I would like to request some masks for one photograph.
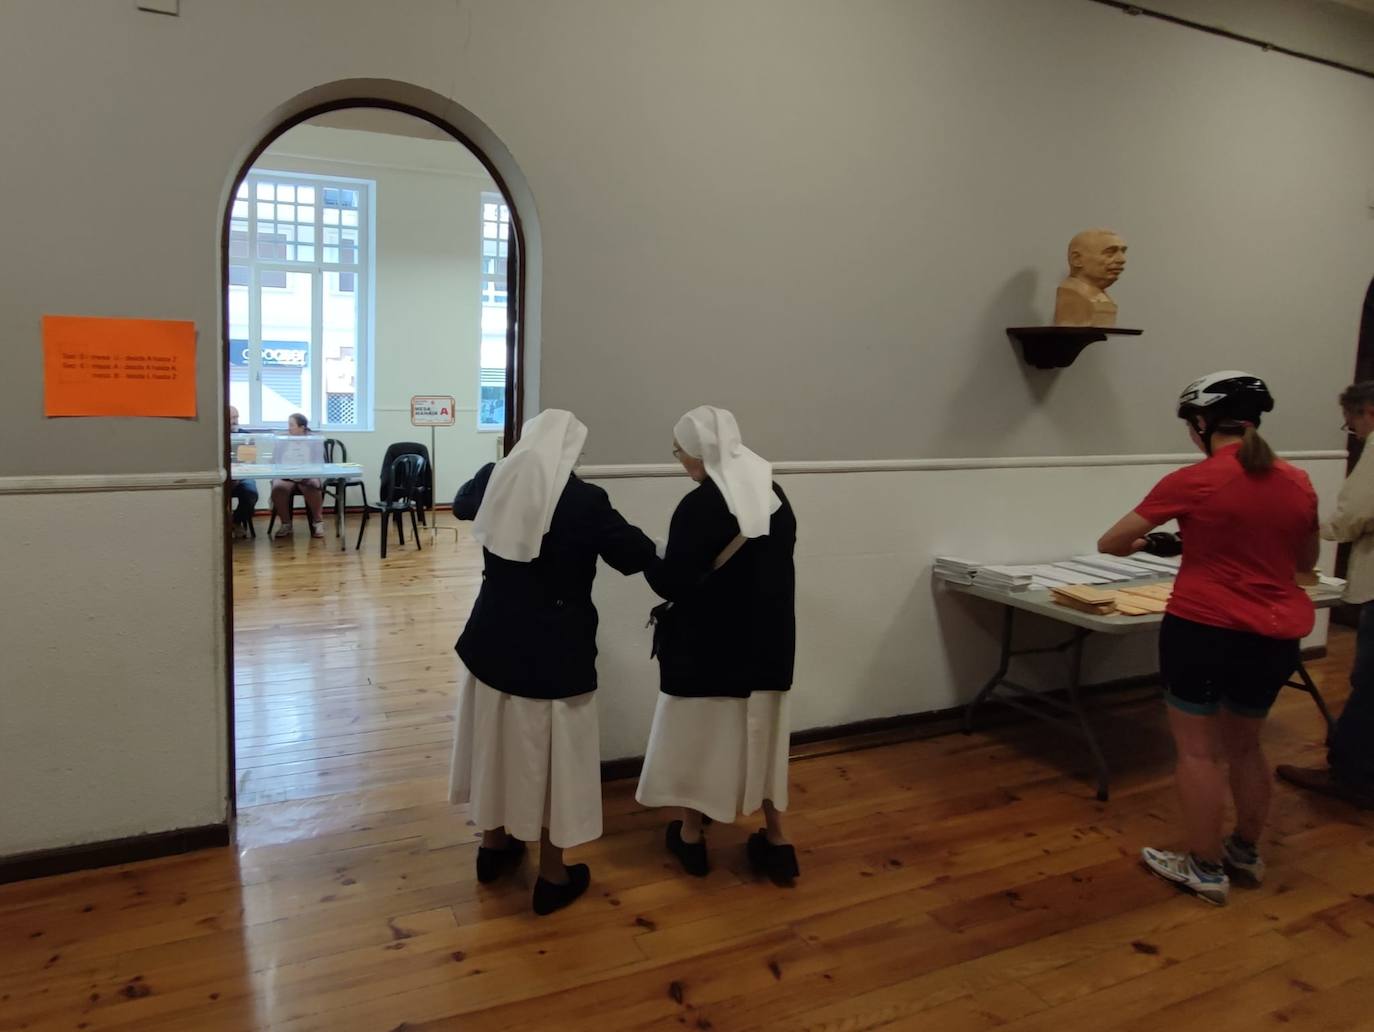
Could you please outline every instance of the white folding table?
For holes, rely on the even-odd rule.
[[[972,733],[976,712],[982,704],[992,699],[1053,725],[1082,735],[1094,760],[1098,778],[1097,798],[1104,801],[1108,798],[1109,768],[1082,702],[1081,668],[1084,642],[1093,633],[1119,636],[1158,630],[1163,614],[1132,616],[1090,614],[1055,603],[1048,589],[1015,591],[975,584],[966,585],[945,581],[950,590],[987,600],[1002,606],[1004,611],[999,664],[995,673],[965,710],[964,733]],[[1036,691],[1007,678],[1014,658],[1045,653],[1067,654],[1069,671],[1061,698],[1055,690]],[[1073,628],[1070,637],[1056,645],[1015,649],[1013,637],[1017,612],[1049,618]],[[1289,685],[1309,693],[1325,721],[1329,732],[1333,723],[1326,704],[1301,661]],[[1308,589],[1317,609],[1334,608],[1341,600],[1340,592],[1324,585]],[[1103,585],[1114,589],[1162,582],[1159,577]]]

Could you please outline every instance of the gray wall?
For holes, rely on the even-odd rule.
[[[359,0],[224,4],[185,0],[180,19],[141,14],[126,0],[10,0],[0,8],[0,176],[10,201],[0,265],[1,475],[203,470],[219,464],[219,219],[230,176],[285,100],[326,82],[360,76],[405,80],[457,99],[508,145],[534,196],[543,244],[541,403],[573,408],[592,426],[588,462],[663,461],[676,415],[701,401],[735,408],[753,445],[775,459],[1171,452],[1182,446],[1169,404],[1183,382],[1214,367],[1247,367],[1271,379],[1281,405],[1272,436],[1285,449],[1338,446],[1331,400],[1352,369],[1359,304],[1374,267],[1374,228],[1367,193],[1374,178],[1374,82],[1078,0],[766,0],[644,4],[636,0],[412,2],[405,9]],[[194,319],[200,328],[199,420],[43,420],[39,320],[46,312]],[[1115,292],[1123,324],[1146,329],[1143,339],[1096,345],[1069,371],[1028,372],[1003,336],[1004,326],[1047,320],[1068,235],[1094,223],[1115,226],[1131,244],[1131,264]],[[1292,5],[1292,19],[1322,18],[1322,6]]]

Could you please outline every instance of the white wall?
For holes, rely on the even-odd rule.
[[[1180,385],[1207,368],[1252,367],[1272,380],[1281,406],[1268,429],[1281,449],[1339,448],[1332,400],[1352,370],[1358,313],[1374,260],[1368,191],[1374,164],[1374,81],[1078,0],[578,0],[412,0],[404,10],[370,0],[305,0],[273,5],[187,0],[178,18],[138,13],[127,0],[10,0],[0,5],[0,178],[10,198],[0,259],[0,477],[213,473],[222,461],[221,273],[216,246],[232,177],[268,132],[314,99],[368,89],[425,102],[500,148],[538,230],[541,288],[527,314],[542,403],[575,409],[590,426],[589,462],[662,461],[675,417],[705,400],[737,409],[752,445],[775,461],[1165,452],[1178,448],[1169,406]],[[39,838],[7,828],[0,851],[112,835],[108,816],[72,802],[107,779],[151,788],[122,799],[124,823],[156,831],[223,814],[222,783],[199,774],[223,749],[221,588],[203,562],[218,564],[217,509],[192,534],[180,509],[146,537],[102,504],[67,505],[65,495],[37,508],[64,533],[35,539],[45,554],[16,556],[0,535],[0,569],[44,561],[0,601],[6,724],[25,728],[22,756],[35,761],[41,741],[57,756],[39,798],[65,809]],[[1093,520],[1066,511],[1063,494],[1007,499],[1029,474],[822,475],[795,489],[803,532],[803,681],[798,725],[949,703],[985,661],[986,636],[925,601],[924,561],[939,546],[988,555],[999,539],[971,540],[980,510],[1020,511],[1006,540],[1081,547],[1146,484],[1072,469],[1053,478]],[[44,312],[194,319],[200,336],[197,420],[43,419],[40,326]],[[1067,237],[1094,222],[1116,226],[1131,243],[1131,264],[1115,292],[1124,322],[1147,330],[1139,340],[1098,345],[1060,374],[1026,370],[1002,330],[1048,317]],[[634,752],[649,702],[641,642],[618,639],[643,620],[643,598],[607,599],[605,707],[630,706],[607,753]],[[195,653],[176,675],[191,706],[143,668],[146,611],[112,586],[87,587],[116,555],[135,570],[140,597],[173,600],[180,646]],[[99,634],[65,636],[59,657],[29,613],[75,613]],[[676,493],[658,483],[615,490],[662,522]],[[113,724],[63,720],[54,695],[76,713],[112,713]],[[1286,25],[1323,17],[1320,5],[1289,4]],[[35,805],[0,780],[6,813]],[[33,501],[2,501],[3,511],[34,517]],[[32,683],[12,692],[12,670]]]
[[[795,729],[831,726],[858,720],[941,709],[966,703],[995,671],[1001,625],[1000,610],[992,604],[943,590],[930,577],[932,556],[946,554],[1003,562],[1052,561],[1095,550],[1096,537],[1138,502],[1172,466],[1107,457],[1097,466],[1049,465],[1032,468],[931,469],[779,474],[798,520],[797,573],[798,650],[792,714]],[[599,669],[603,757],[642,756],[658,686],[657,667],[649,658],[648,610],[657,601],[641,578],[624,578],[602,564],[594,589],[601,620]],[[620,512],[652,536],[664,537],[673,508],[691,486],[683,476],[597,479],[591,469],[587,476],[607,489]],[[1091,638],[1085,651],[1084,681],[1091,684],[1157,670],[1153,632],[1122,639]],[[1344,475],[1344,458],[1301,460],[1321,498],[1332,499]],[[1027,662],[1024,684],[1062,684],[1063,661],[1056,658]],[[1022,618],[1017,641],[1063,639],[1064,625]],[[1326,616],[1323,612],[1309,645],[1325,644]],[[1329,547],[1322,560],[1330,570]]]
[[[439,477],[435,501],[444,504],[479,466],[496,458],[500,434],[476,430],[480,331],[480,196],[497,188],[485,170],[459,143],[395,135],[405,124],[394,125],[391,133],[304,125],[290,129],[263,154],[254,167],[264,170],[295,171],[373,180],[376,184],[375,280],[371,296],[375,309],[374,426],[371,432],[331,430],[328,434],[344,442],[350,461],[362,463],[373,498],[386,446],[399,441],[431,442],[430,430],[410,426],[409,400],[415,394],[452,394],[458,401],[457,425],[434,430]],[[384,116],[400,124],[417,120],[390,111]],[[259,507],[269,507],[267,485],[262,483]],[[352,491],[349,502],[357,505],[361,496]]]
[[[7,528],[0,556],[6,600],[0,627],[0,855],[212,824],[224,820],[227,758],[224,651],[222,489],[208,476],[197,485],[161,489],[8,494],[11,484],[0,479],[0,522]]]

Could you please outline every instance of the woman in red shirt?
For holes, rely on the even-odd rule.
[[[1187,853],[1144,848],[1142,861],[1154,873],[1219,906],[1227,901],[1231,877],[1254,884],[1263,878],[1264,864],[1256,849],[1269,809],[1271,777],[1258,737],[1267,712],[1299,663],[1299,642],[1314,626],[1313,602],[1296,583],[1297,573],[1314,567],[1319,547],[1316,497],[1306,473],[1278,459],[1257,431],[1263,413],[1273,410],[1273,400],[1263,380],[1245,373],[1225,370],[1193,382],[1180,396],[1178,416],[1187,422],[1192,441],[1209,458],[1165,476],[1138,507],[1119,521],[1098,542],[1102,552],[1123,556],[1151,547],[1145,537],[1158,526],[1177,519],[1183,544],[1182,561],[1160,632],[1160,663],[1170,724],[1178,755],[1176,773],[1189,845]],[[1226,764],[1238,819],[1235,831],[1223,840],[1222,826],[1227,790]]]

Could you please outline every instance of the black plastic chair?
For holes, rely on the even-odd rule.
[[[332,498],[340,519],[336,523],[336,537],[339,536],[342,519],[347,507],[347,489],[356,487],[361,490],[364,508],[369,504],[365,481],[360,477],[328,479],[324,483],[323,493],[326,501]],[[327,437],[324,441],[324,459],[326,463],[346,463],[348,460],[346,447],[341,440]]]
[[[420,524],[427,526],[426,510],[433,508],[433,472],[428,448],[425,444],[417,442],[399,442],[388,446],[381,465],[380,482],[380,499],[385,502],[388,495],[391,469],[395,458],[404,454],[416,454],[424,460],[424,467],[417,485],[417,500]]]
[[[360,550],[370,514],[375,512],[381,515],[381,530],[380,553],[383,560],[387,555],[387,516],[394,516],[400,544],[404,545],[403,514],[409,512],[417,550],[422,548],[417,520],[417,512],[419,501],[419,486],[427,464],[422,456],[407,452],[396,457],[387,470],[386,489],[381,502],[365,504],[362,522],[355,550]]]

